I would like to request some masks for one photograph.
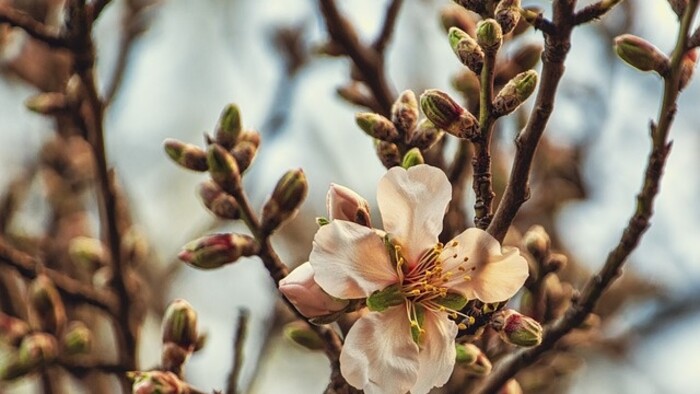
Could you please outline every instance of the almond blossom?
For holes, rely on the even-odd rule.
[[[442,171],[427,165],[417,165],[407,170],[396,167],[389,170],[378,184],[377,199],[384,227],[382,231],[344,220],[334,220],[320,228],[316,235],[309,261],[314,270],[314,279],[325,292],[338,299],[366,299],[369,311],[354,324],[347,335],[340,358],[341,372],[348,383],[369,393],[422,394],[445,384],[451,375],[455,362],[455,339],[458,329],[459,310],[472,298],[489,303],[509,299],[522,286],[528,274],[527,262],[515,248],[502,249],[498,241],[482,230],[471,227],[444,245],[438,241],[444,213],[451,198],[451,185]]]

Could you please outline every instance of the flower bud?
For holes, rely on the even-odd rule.
[[[305,323],[301,321],[295,321],[285,325],[283,331],[285,337],[299,345],[310,350],[323,350],[325,346],[323,339]]]
[[[410,90],[406,90],[400,94],[396,101],[392,104],[391,113],[391,121],[398,131],[399,135],[409,136],[415,127],[419,116],[418,103],[414,92]]]
[[[444,132],[438,128],[428,119],[422,119],[415,128],[408,145],[414,146],[422,151],[430,149],[433,146],[444,136]]]
[[[235,193],[241,186],[241,175],[235,158],[225,149],[221,146],[216,144],[211,144],[208,149],[207,156],[207,161],[211,178],[225,191],[231,194]]]
[[[261,225],[263,233],[270,233],[279,227],[282,223],[296,215],[301,204],[307,195],[308,189],[307,181],[303,171],[300,169],[295,169],[289,171],[282,176],[276,185],[270,197],[263,207]]]
[[[568,259],[566,255],[559,253],[551,253],[546,262],[545,261],[545,266],[548,272],[558,272],[562,270],[568,263]]]
[[[512,112],[526,100],[535,90],[537,83],[537,72],[533,70],[528,70],[517,75],[504,86],[495,98],[493,102],[493,109],[496,116],[503,116]]]
[[[31,97],[25,102],[25,106],[31,111],[44,115],[53,115],[66,112],[69,108],[69,104],[65,94],[56,92],[46,92]]]
[[[470,343],[464,344],[456,344],[456,365],[465,371],[470,375],[475,376],[486,376],[492,371],[492,364],[480,348]]]
[[[85,354],[89,353],[92,347],[93,339],[92,333],[88,327],[81,321],[71,321],[68,325],[61,339],[61,346],[65,354],[70,355]]]
[[[232,196],[226,193],[214,182],[210,180],[200,184],[199,191],[199,195],[203,203],[207,209],[219,218],[235,220],[240,218],[240,209],[236,199]]]
[[[327,294],[314,280],[314,270],[310,263],[306,262],[295,269],[279,282],[279,290],[295,307],[301,314],[308,318],[313,318],[333,314],[344,310],[350,301],[337,299]]]
[[[133,265],[137,265],[147,260],[149,257],[150,250],[148,241],[144,234],[143,230],[139,228],[139,226],[132,225],[123,233],[121,245],[122,256]]]
[[[10,316],[4,313],[0,312],[0,340],[11,345],[14,345],[30,331],[29,325],[23,320]]]
[[[254,142],[246,141],[239,141],[231,151],[231,153],[235,158],[239,168],[240,172],[244,172],[252,163],[257,153],[257,147]]]
[[[494,19],[486,19],[479,22],[476,29],[476,40],[485,53],[495,53],[500,47],[502,43],[502,35],[503,35],[501,27]]]
[[[208,167],[206,154],[203,150],[196,146],[191,144],[187,144],[178,140],[172,139],[166,139],[164,142],[164,148],[169,157],[177,164],[185,168],[195,171],[202,172],[207,171]]]
[[[260,134],[256,131],[251,130],[247,130],[240,133],[238,138],[238,142],[237,143],[239,144],[243,142],[249,142],[257,148],[260,146],[261,141]]]
[[[220,116],[216,130],[215,137],[217,143],[227,149],[233,148],[237,141],[239,135],[242,129],[242,125],[240,111],[237,105],[233,104],[228,104],[223,110]]]
[[[162,330],[162,343],[173,343],[189,351],[193,349],[198,337],[197,322],[197,314],[193,307],[186,301],[181,299],[176,299],[170,303],[163,317]]]
[[[516,311],[509,309],[505,309],[493,315],[491,323],[492,328],[498,332],[503,341],[510,344],[523,347],[532,347],[540,344],[542,340],[542,326],[537,321],[530,317],[523,315]]]
[[[691,49],[685,53],[681,61],[680,69],[679,86],[679,90],[683,90],[687,85],[692,77],[697,63],[698,54],[696,49]],[[698,30],[700,33],[700,28]]]
[[[647,41],[639,37],[629,34],[624,34],[615,38],[614,43],[615,52],[625,62],[641,71],[654,71],[663,76],[667,74],[670,66],[670,62],[667,56],[656,47]]]
[[[92,272],[101,267],[107,264],[108,256],[108,252],[101,240],[89,237],[79,236],[70,240],[68,252],[72,262],[78,266]]]
[[[255,254],[258,250],[258,246],[255,240],[251,236],[229,233],[220,233],[206,236],[190,242],[184,246],[182,251],[179,253],[178,258],[191,266],[202,269],[210,269],[219,268],[226,264],[232,263],[242,256],[250,256]]]
[[[175,373],[167,371],[159,371],[155,370],[146,372],[136,371],[127,373],[127,377],[133,381],[132,394],[186,394],[190,393],[189,386],[178,378]]]
[[[401,166],[405,169],[407,169],[416,165],[423,164],[425,163],[423,156],[418,148],[411,148],[404,156]]]
[[[472,11],[478,14],[482,14],[486,12],[486,2],[482,0],[452,0],[457,4],[463,7],[468,10]]]
[[[496,8],[494,12],[496,20],[502,29],[502,34],[507,34],[511,32],[519,22],[520,16],[520,0],[501,0]]]
[[[23,366],[29,369],[32,369],[36,367],[52,361],[58,356],[58,347],[56,343],[56,339],[51,335],[44,333],[35,333],[25,336],[20,345],[18,351],[18,362]]]
[[[351,221],[364,226],[371,227],[370,209],[367,201],[349,188],[332,183],[327,194],[326,202],[329,219],[331,219]]]
[[[398,139],[399,135],[398,131],[393,123],[388,119],[381,115],[374,113],[359,113],[355,115],[356,122],[365,133],[374,138],[385,141],[395,141]]]
[[[471,113],[462,107],[446,93],[435,89],[431,89],[425,91],[420,98],[421,108],[428,119],[436,126],[460,138],[472,138],[478,131],[478,121]]]
[[[387,168],[389,168],[400,165],[401,161],[400,153],[398,147],[393,143],[384,141],[376,140],[377,142],[375,146],[376,151],[379,158],[383,165]]]
[[[453,27],[448,30],[448,37],[451,46],[454,52],[462,63],[475,73],[480,74],[483,66],[484,52],[475,39],[470,36],[459,28]]]
[[[52,333],[57,333],[62,329],[66,321],[66,314],[64,305],[58,292],[50,279],[46,276],[41,274],[34,279],[30,286],[28,291],[30,304],[30,319],[40,330]]]
[[[551,241],[549,236],[543,227],[539,225],[532,225],[523,236],[523,243],[528,252],[539,261],[545,258],[549,252]]]

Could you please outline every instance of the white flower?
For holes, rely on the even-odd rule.
[[[451,186],[442,170],[426,165],[418,165],[406,170],[395,166],[379,182],[377,198],[386,233],[347,221],[334,220],[318,230],[309,260],[315,271],[314,279],[328,294],[341,299],[367,298],[371,311],[357,321],[348,333],[340,358],[341,372],[350,384],[369,393],[421,394],[448,381],[455,363],[455,338],[458,328],[453,319],[457,317],[457,310],[469,299],[478,299],[486,303],[502,301],[514,295],[524,282],[528,274],[527,263],[516,249],[502,250],[499,242],[482,230],[469,228],[444,246],[438,242],[443,216],[451,197]]]

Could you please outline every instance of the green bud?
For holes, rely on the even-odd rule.
[[[536,7],[527,7],[520,10],[521,18],[526,21],[528,24],[533,25],[537,22],[538,19],[542,17],[542,13],[543,13],[541,9]]]
[[[415,127],[419,116],[418,103],[414,92],[410,90],[406,90],[400,94],[397,100],[393,104],[391,110],[391,121],[398,131],[399,135],[409,136]]]
[[[418,148],[412,148],[405,154],[401,165],[405,170],[416,165],[423,164],[425,163],[423,156]]]
[[[8,315],[4,313],[0,312],[0,340],[11,345],[15,345],[30,331],[30,327],[25,321]]]
[[[56,92],[46,92],[31,97],[25,102],[25,106],[31,111],[44,115],[54,115],[67,112],[69,108],[68,101],[65,94]]]
[[[456,366],[472,376],[478,376],[480,377],[488,375],[492,369],[492,364],[480,348],[470,343],[464,344],[456,344]]]
[[[84,354],[89,353],[92,347],[93,339],[92,333],[88,327],[83,322],[77,321],[71,321],[68,325],[62,337],[61,342],[62,348],[65,354],[69,355]]]
[[[108,257],[108,253],[103,243],[98,239],[89,237],[79,236],[70,240],[68,253],[73,263],[91,272],[107,264]]]
[[[181,299],[176,299],[170,303],[164,315],[162,326],[162,339],[163,343],[173,343],[191,352],[197,341],[198,336],[197,321],[197,314],[193,307],[186,301]]]
[[[284,336],[288,339],[301,346],[310,350],[323,350],[325,347],[325,343],[322,338],[305,323],[300,321],[295,321],[285,325],[283,330]]]
[[[233,263],[241,257],[254,255],[259,249],[257,242],[251,236],[229,233],[221,233],[206,236],[190,242],[184,246],[182,251],[178,254],[178,258],[191,266],[202,269],[212,269],[219,268],[226,264]]]
[[[493,111],[496,116],[503,116],[512,112],[524,102],[534,91],[537,85],[537,72],[533,70],[528,70],[517,75],[504,86],[495,98],[493,102]]]
[[[400,305],[405,302],[405,297],[401,291],[400,285],[396,284],[397,285],[392,285],[382,290],[375,291],[368,297],[366,302],[367,306],[370,311],[381,312],[392,306]]]
[[[663,76],[668,73],[670,66],[670,62],[667,56],[656,47],[647,41],[639,37],[629,34],[625,34],[615,38],[614,43],[614,49],[618,56],[625,62],[641,71],[654,71]]]
[[[520,0],[501,0],[495,10],[495,18],[501,27],[503,35],[511,32],[519,22],[520,16]]]
[[[240,171],[243,172],[249,168],[253,161],[256,156],[258,147],[253,142],[247,141],[239,141],[231,151],[232,154],[236,160]]]
[[[470,36],[467,33],[456,27],[451,27],[448,32],[448,36],[452,49],[462,63],[475,73],[480,74],[483,66],[484,52],[475,39]]]
[[[58,354],[58,347],[55,338],[51,335],[44,333],[36,333],[25,336],[20,345],[18,351],[18,362],[23,366],[29,369],[33,369],[41,365],[43,365],[54,360]]]
[[[530,254],[538,260],[541,260],[545,258],[549,252],[551,243],[550,237],[542,226],[538,225],[534,225],[527,230],[523,237],[523,244]]]
[[[444,132],[438,128],[428,119],[422,119],[418,124],[411,136],[409,144],[421,150],[428,150],[433,146],[444,136]]]
[[[476,29],[476,39],[481,48],[487,53],[495,53],[500,47],[502,43],[502,35],[503,35],[501,27],[494,19],[486,19],[479,22]]]
[[[300,169],[295,169],[289,171],[282,176],[273,190],[272,194],[263,207],[261,223],[262,231],[268,234],[278,228],[282,223],[296,215],[301,204],[305,198],[308,192],[308,184],[304,172]]]
[[[449,130],[453,125],[459,121],[460,117],[466,110],[461,106],[446,93],[436,89],[428,89],[420,97],[420,103],[422,111],[431,122],[440,129]]]
[[[164,142],[164,147],[165,151],[172,160],[179,165],[187,169],[200,172],[207,171],[208,167],[206,154],[203,150],[196,146],[191,144],[187,144],[175,139],[166,139]]]
[[[378,156],[383,165],[387,168],[390,168],[401,164],[401,158],[399,150],[396,144],[390,142],[375,140],[376,143],[375,148]]]
[[[505,309],[493,315],[491,323],[492,328],[499,333],[502,339],[507,343],[523,347],[532,347],[540,344],[542,340],[542,327],[537,321],[530,317],[521,314],[516,311],[509,309]]]
[[[398,139],[399,135],[398,131],[393,123],[388,119],[381,115],[374,113],[358,113],[355,117],[357,125],[370,136],[385,141],[394,141]]]
[[[228,104],[223,110],[220,116],[216,130],[215,137],[217,143],[227,149],[233,148],[236,143],[242,128],[242,124],[240,111],[237,105],[233,104]]]
[[[207,161],[211,178],[225,191],[230,194],[236,193],[241,188],[241,175],[235,158],[228,151],[218,144],[211,144],[208,149],[207,156]]]
[[[226,193],[213,181],[209,180],[200,184],[199,195],[206,208],[215,215],[220,218],[234,220],[240,218],[240,209],[236,199],[232,196]]]
[[[326,225],[330,223],[330,221],[328,218],[324,217],[317,217],[315,220],[318,226],[321,227]]]
[[[41,274],[34,279],[30,286],[28,291],[30,304],[30,317],[35,326],[43,331],[54,333],[58,333],[64,327],[66,320],[66,314],[64,305],[58,292],[50,279],[45,275]]]

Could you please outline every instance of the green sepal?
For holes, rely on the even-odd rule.
[[[318,226],[321,227],[322,227],[330,223],[330,221],[328,218],[324,217],[317,217],[315,220]]]
[[[382,290],[373,292],[367,299],[366,303],[370,311],[381,312],[393,306],[401,305],[405,300],[405,296],[401,293],[399,283],[388,287]]]
[[[412,338],[415,343],[420,346],[423,337],[422,336],[421,328],[423,325],[425,318],[425,312],[422,306],[414,304],[414,308],[416,321],[417,325],[411,325],[411,332]]]
[[[468,301],[467,299],[460,294],[456,293],[448,292],[444,297],[440,297],[433,300],[436,303],[444,307],[448,310],[454,311],[458,311],[465,307]]]

